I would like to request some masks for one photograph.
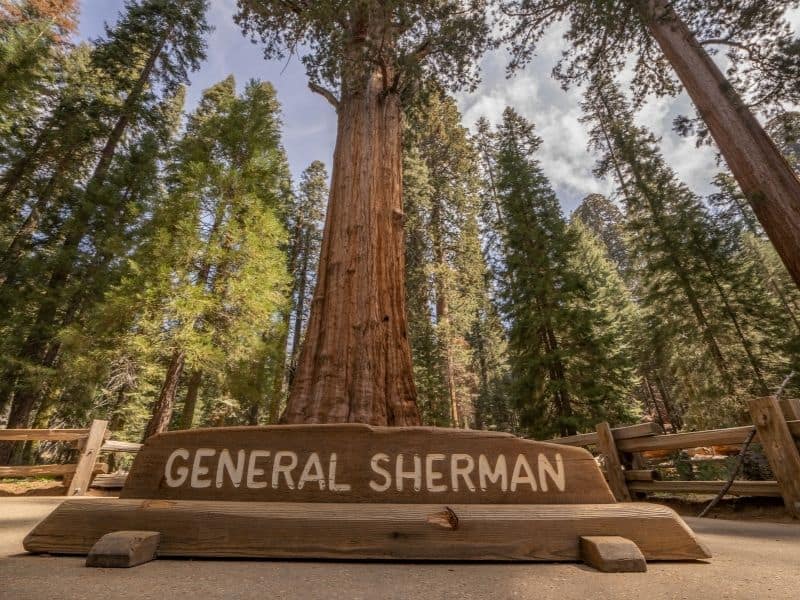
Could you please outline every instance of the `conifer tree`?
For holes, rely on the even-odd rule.
[[[754,115],[754,106],[765,111],[796,100],[797,44],[784,13],[795,4],[792,0],[755,0],[698,2],[694,0],[584,0],[553,5],[549,0],[501,0],[501,4],[511,18],[508,36],[513,54],[512,71],[529,61],[541,36],[553,24],[564,19],[570,23],[564,38],[572,44],[554,73],[566,84],[585,81],[596,75],[608,77],[621,70],[632,58],[635,66],[634,86],[638,100],[651,91],[674,96],[682,83],[757,216],[793,278],[800,287],[800,191],[800,182]],[[711,57],[712,52],[723,50],[731,64],[726,77]]]
[[[169,292],[160,298],[160,312],[143,318],[173,325],[163,337],[163,350],[167,360],[166,372],[145,433],[145,438],[168,429],[183,371],[188,365],[192,370],[182,419],[185,426],[192,426],[194,408],[204,376],[214,375],[241,401],[243,413],[259,400],[258,395],[242,394],[249,387],[259,390],[262,373],[250,369],[264,355],[264,347],[273,336],[263,328],[272,320],[284,301],[287,276],[280,247],[285,232],[279,219],[285,198],[282,194],[286,160],[280,145],[280,130],[275,92],[269,84],[250,82],[241,97],[237,97],[232,77],[207,90],[176,151],[174,181],[162,223],[154,241],[168,244],[166,249],[155,243],[148,251],[162,253],[160,286]],[[159,264],[157,256],[150,254],[149,261]]]
[[[688,404],[696,423],[708,413],[703,410],[709,402],[724,405],[728,423],[736,423],[745,414],[741,397],[767,393],[780,379],[786,368],[787,338],[778,332],[782,327],[776,304],[764,295],[754,269],[739,253],[739,233],[727,230],[714,220],[697,196],[679,181],[660,155],[656,139],[650,133],[634,124],[630,107],[611,81],[598,76],[588,92],[584,107],[592,124],[592,144],[602,155],[597,171],[598,175],[612,174],[616,179],[626,211],[626,228],[637,295],[646,311],[648,330],[652,332],[653,348],[682,389],[680,393],[691,400]],[[706,356],[711,358],[718,377],[700,379],[695,375],[705,368]],[[771,338],[777,347],[768,361],[769,352],[762,343]],[[702,340],[687,338],[686,332],[696,328]],[[673,350],[680,347],[680,355]]]
[[[131,124],[144,128],[158,126],[151,120],[159,118],[155,90],[159,88],[169,93],[185,80],[189,70],[197,68],[204,51],[204,37],[208,30],[205,20],[206,0],[184,0],[174,3],[157,0],[130,0],[120,20],[93,49],[91,59],[93,68],[106,75],[115,101],[100,103],[95,119],[104,126],[97,131],[103,134],[85,141],[95,147],[91,157],[94,162],[83,182],[74,181],[64,192],[72,212],[58,225],[50,250],[35,256],[29,274],[37,273],[43,284],[36,284],[36,295],[26,297],[26,302],[36,308],[30,314],[30,323],[10,368],[3,373],[3,389],[14,389],[8,427],[25,427],[41,390],[36,371],[48,363],[58,345],[55,341],[59,322],[72,321],[69,289],[94,227],[111,208],[116,197],[110,179],[119,150],[124,147]],[[22,156],[19,164],[13,167],[14,179],[7,182],[6,190],[12,192],[30,169],[37,167],[36,161]],[[9,449],[7,444],[0,453],[0,462],[7,461]],[[17,284],[6,279],[4,287]]]
[[[629,359],[615,361],[626,354],[614,346],[624,343],[608,325],[614,321],[600,311],[589,281],[576,267],[572,250],[578,243],[578,230],[568,228],[562,216],[558,202],[534,155],[542,142],[534,135],[533,126],[508,107],[496,134],[495,149],[496,187],[504,221],[505,272],[503,279],[504,316],[509,322],[509,359],[511,371],[511,393],[521,411],[521,424],[539,436],[551,433],[571,434],[617,412],[619,406],[624,405],[633,383]],[[610,278],[614,271],[607,262],[602,276],[595,274],[597,283]]]

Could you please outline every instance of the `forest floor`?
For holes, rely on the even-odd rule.
[[[446,599],[520,598],[597,599],[742,599],[767,598],[771,600],[796,598],[800,583],[800,525],[690,518],[686,519],[715,557],[707,561],[650,564],[648,574],[602,574],[579,564],[511,564],[297,561],[199,560],[158,560],[130,570],[86,569],[80,557],[31,556],[23,553],[22,539],[38,521],[47,515],[63,498],[0,498],[0,597],[18,600],[50,599],[61,600],[108,598],[144,600],[151,599],[201,597],[205,600],[265,598],[286,599]]]

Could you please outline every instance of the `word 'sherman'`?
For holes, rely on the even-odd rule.
[[[375,453],[369,460],[369,488],[375,493],[408,491],[438,493],[453,491],[484,492],[491,489],[512,492],[523,489],[535,492],[565,491],[566,480],[563,457],[555,452],[553,461],[541,453],[531,457],[519,453],[508,460],[502,453],[492,460],[484,454],[475,456],[464,453],[395,454]],[[168,487],[177,488],[187,485],[195,489],[229,487],[255,489],[276,489],[301,490],[308,486],[318,486],[319,490],[343,493],[352,491],[352,484],[337,478],[338,459],[336,453],[309,453],[302,461],[295,451],[239,450],[200,448],[190,450],[179,448],[172,452],[165,464],[164,479]]]

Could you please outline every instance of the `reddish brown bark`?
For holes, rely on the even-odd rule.
[[[153,435],[167,431],[172,416],[175,398],[185,363],[186,353],[182,350],[176,350],[173,354],[170,361],[165,379],[156,402],[153,407],[152,415],[147,427],[144,437],[145,440]]]
[[[671,64],[693,102],[764,229],[796,283],[800,286],[800,181],[755,117],[693,34],[672,8],[668,0],[635,0],[636,5],[650,32]]]
[[[381,73],[372,73],[359,85],[345,85],[338,108],[338,133],[334,159],[331,194],[323,238],[318,278],[305,340],[282,421],[288,423],[361,422],[377,425],[416,425],[420,423],[417,407],[405,313],[403,216],[402,209],[402,108],[397,93],[386,89]]]

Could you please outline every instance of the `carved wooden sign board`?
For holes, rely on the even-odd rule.
[[[635,542],[647,559],[695,559],[709,556],[679,517],[669,509],[648,504],[616,503],[594,458],[584,449],[518,439],[508,434],[431,428],[383,428],[349,424],[208,429],[171,432],[150,438],[139,452],[119,499],[69,499],[34,529],[24,542],[30,552],[86,554],[100,537],[118,531],[151,531],[161,533],[160,556],[204,556],[512,560],[578,560],[582,536],[623,536]]]

